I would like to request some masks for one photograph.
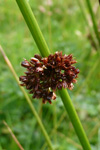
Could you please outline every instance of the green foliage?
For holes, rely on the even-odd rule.
[[[29,1],[34,12],[46,40],[49,46],[52,51],[62,50],[64,53],[68,54],[72,53],[76,58],[78,62],[76,65],[80,70],[80,74],[76,85],[73,91],[69,91],[76,108],[90,141],[93,150],[97,150],[98,146],[99,131],[100,121],[99,122],[100,104],[99,100],[100,98],[100,74],[99,63],[87,79],[89,73],[99,58],[99,53],[95,51],[90,42],[87,38],[87,34],[89,34],[89,31],[86,26],[79,7],[76,1],[68,1],[64,0],[60,1],[55,0],[51,6],[46,5],[44,1],[34,0]],[[0,54],[0,141],[1,149],[5,149],[10,150],[12,149],[17,150],[19,149],[12,138],[5,126],[3,125],[2,120],[5,120],[12,129],[17,138],[22,145],[26,150],[32,150],[30,149],[39,150],[47,150],[48,148],[45,142],[44,136],[42,135],[41,131],[38,126],[36,120],[33,116],[26,102],[24,97],[17,84]],[[23,74],[24,69],[20,66],[20,62],[25,58],[29,60],[34,54],[39,53],[38,49],[35,43],[32,38],[30,33],[16,4],[13,0],[4,1],[0,0],[0,42],[5,50],[7,55],[19,76]],[[67,150],[65,149],[76,150],[80,150],[80,144],[78,140],[71,124],[69,118],[64,115],[64,111],[63,105],[58,94],[57,100],[52,105],[48,104],[42,106],[41,100],[32,100],[33,103],[40,116],[47,131],[51,137],[53,144],[56,149]],[[44,13],[40,11],[40,5],[45,9]],[[49,16],[49,10],[52,13]],[[97,16],[97,21],[100,16]],[[81,89],[78,93],[79,87]],[[84,82],[83,88],[81,87]],[[65,124],[67,119],[67,125]]]

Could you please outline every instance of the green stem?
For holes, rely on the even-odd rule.
[[[3,150],[1,146],[0,144],[0,150]]]
[[[64,104],[65,108],[66,109],[68,113],[72,123],[77,134],[82,145],[84,149],[85,150],[90,150],[91,149],[89,144],[88,141],[88,140],[85,133],[81,123],[78,117],[74,107],[72,103],[69,95],[67,91],[68,90],[62,89],[62,91],[59,90],[60,95]],[[64,99],[67,97],[67,100]]]
[[[22,13],[27,24],[34,39],[38,47],[38,49],[39,49],[42,56],[47,56],[51,53],[50,52],[43,36],[37,22],[33,13],[28,2],[26,1],[28,0],[16,0],[17,3]]]
[[[39,48],[40,52],[41,52],[42,56],[47,56],[51,53],[50,52],[45,41],[43,36],[40,30],[35,18],[29,5],[27,1],[28,0],[16,0],[17,3],[22,13],[25,20],[36,43]],[[91,148],[87,138],[84,130],[79,119],[74,107],[69,96],[67,92],[68,91],[64,89],[60,91],[60,94],[63,102],[70,118],[77,134],[82,145],[84,150],[91,150]],[[70,109],[68,107],[69,105]],[[39,39],[41,40],[38,40]]]
[[[86,85],[86,83],[88,83],[88,82],[90,78],[93,75],[93,72],[95,72],[95,69],[97,68],[100,62],[100,60],[99,59],[94,63],[94,65],[93,65],[92,69],[89,72],[86,78],[77,90],[74,95],[74,94],[73,103],[77,97],[77,96],[81,91],[84,87]],[[60,117],[59,122],[57,123],[57,128],[58,128],[62,121],[62,122],[66,114],[65,112],[62,114],[62,116]],[[99,55],[99,53],[98,54]],[[62,120],[60,121],[60,120]],[[60,122],[60,123],[59,123]]]
[[[83,17],[87,25],[91,35],[96,47],[96,51],[97,50],[99,49],[99,45],[97,44],[99,44],[96,38],[95,37],[94,33],[89,23],[86,12],[85,11],[84,6],[82,0],[77,0],[77,2],[79,6]]]
[[[89,10],[90,14],[93,24],[94,31],[98,40],[100,46],[100,38],[97,25],[95,19],[95,18],[91,5],[90,0],[86,0],[86,3]]]
[[[42,123],[40,118],[37,113],[34,106],[33,105],[28,95],[25,91],[23,87],[20,86],[19,78],[18,77],[13,67],[5,53],[1,46],[0,45],[0,50],[4,58],[4,59],[12,73],[18,84],[26,99],[28,104],[29,104],[30,108],[38,123],[41,129],[48,144],[51,150],[53,150],[53,148],[49,137],[45,129],[45,128]]]

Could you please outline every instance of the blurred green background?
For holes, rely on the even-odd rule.
[[[80,8],[76,0],[75,1],[65,0],[29,0],[29,2],[37,20],[48,45],[53,54],[56,51],[63,51],[63,53],[70,54],[72,53],[77,60],[76,68],[77,66],[80,70],[80,72],[77,84],[75,86],[74,90],[68,92],[69,93],[80,118],[87,135],[91,144],[92,150],[100,150],[100,78],[99,53],[100,49],[97,49],[91,37],[88,26],[85,21]],[[19,150],[18,146],[17,146],[3,122],[4,119],[10,127],[25,150],[49,150],[44,137],[39,126],[28,105],[23,94],[20,90],[13,76],[0,53],[0,146],[5,150]],[[24,69],[20,65],[24,57],[28,60],[37,53],[39,53],[38,49],[29,31],[18,7],[15,0],[0,0],[0,43],[4,49],[14,68],[18,76],[23,75]],[[32,103],[33,103],[52,141],[54,147],[58,150],[80,150],[81,146],[70,121],[58,94],[56,101],[54,101],[52,105],[48,104],[42,105],[41,100],[32,99]],[[98,0],[92,0],[91,3],[95,14],[95,18],[99,28],[99,24],[100,12],[99,7]],[[86,3],[84,1],[84,8],[86,12],[88,20],[92,30],[93,30],[92,26],[91,21]]]

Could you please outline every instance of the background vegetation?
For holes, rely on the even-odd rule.
[[[92,149],[95,150],[100,149],[100,83],[100,79],[99,54],[100,48],[97,49],[95,44],[93,40],[89,28],[93,31],[92,24],[88,9],[85,2],[83,7],[86,12],[90,28],[88,26],[82,14],[82,12],[76,0],[76,1],[65,0],[57,1],[30,0],[29,2],[33,10],[38,21],[40,27],[51,51],[64,51],[62,52],[68,54],[72,53],[75,58],[76,58],[78,63],[76,65],[80,70],[78,82],[75,86],[74,90],[69,92],[87,135],[91,144]],[[0,53],[0,144],[2,149],[11,150],[18,150],[18,147],[9,133],[6,127],[2,121],[5,120],[10,127],[25,150],[47,150],[48,148],[44,137],[38,125],[36,120],[32,114],[28,105],[13,76]],[[0,0],[0,43],[3,47],[15,70],[18,76],[22,75],[24,70],[20,65],[20,64],[24,57],[28,60],[37,53],[39,53],[38,49],[27,27],[15,1],[13,0]],[[80,144],[73,128],[61,101],[59,95],[52,105],[48,104],[42,106],[41,100],[36,99],[32,101],[47,131],[51,138],[54,147],[60,150],[64,150],[68,149],[73,150],[77,150],[81,149]],[[99,24],[100,12],[97,0],[92,0],[92,6],[95,14],[95,18],[98,25],[98,31],[99,29]]]

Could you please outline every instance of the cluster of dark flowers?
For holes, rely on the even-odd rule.
[[[29,93],[34,95],[31,97],[36,98],[42,98],[43,103],[45,103],[48,101],[51,105],[51,100],[55,100],[56,98],[56,96],[55,91],[58,89],[67,88],[71,90],[74,88],[73,83],[76,83],[76,79],[79,72],[79,69],[76,69],[75,66],[72,65],[77,62],[75,61],[77,60],[73,60],[72,54],[68,55],[62,55],[62,52],[57,52],[53,55],[54,54],[51,54],[47,57],[43,58],[39,55],[33,55],[35,56],[31,58],[29,62],[26,60],[25,60],[20,64],[24,67],[27,68],[27,71],[26,71],[24,76],[22,76],[19,78],[22,83],[21,82],[21,86],[25,86],[27,90],[31,91]]]

